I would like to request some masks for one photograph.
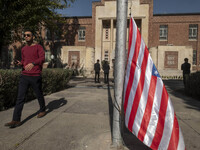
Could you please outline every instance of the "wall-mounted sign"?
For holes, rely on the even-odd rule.
[[[165,54],[165,65],[164,63],[165,67],[165,68],[169,68],[178,69],[178,52],[176,51],[166,51]]]

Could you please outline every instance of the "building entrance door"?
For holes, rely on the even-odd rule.
[[[70,68],[75,68],[73,69],[78,68],[79,68],[80,64],[80,51],[69,51],[68,59],[68,63]]]

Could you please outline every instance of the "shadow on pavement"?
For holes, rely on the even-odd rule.
[[[21,122],[21,126],[23,124],[34,117],[40,112],[38,111],[34,113],[26,118],[22,121]]]
[[[199,111],[200,111],[200,101],[196,98],[191,97],[187,95],[186,94],[184,88],[183,81],[181,80],[163,80],[164,83],[168,92],[169,93],[174,96],[183,100],[187,105],[186,107],[190,109],[195,109]],[[129,150],[151,150],[150,148],[145,145],[134,135],[126,128],[124,118],[124,114],[122,111],[121,120],[121,131],[123,143]],[[114,97],[112,97],[109,84],[108,85],[108,99],[109,105],[110,123],[111,133],[112,135],[113,117],[113,105]],[[124,106],[120,107],[123,108],[123,107]]]
[[[152,150],[146,146],[140,141],[125,127],[124,122],[124,114],[122,111],[121,116],[121,132],[123,143],[123,145],[127,147],[130,150]],[[113,102],[114,96],[113,99],[111,93],[110,89],[114,87],[110,87],[110,85],[108,82],[108,99],[109,109],[110,121],[111,137],[113,132],[112,126],[113,128],[113,109],[114,105]],[[122,106],[121,108],[123,108]]]
[[[194,98],[191,96],[187,95],[184,88],[183,81],[181,80],[174,80],[170,79],[172,80],[163,80],[164,83],[168,92],[169,93],[176,97],[180,98],[180,99],[184,100],[184,104],[185,103],[188,105],[187,108],[192,109],[194,109],[200,111],[200,100],[197,99],[199,98]]]
[[[102,87],[103,80],[104,79],[100,78],[100,83],[95,83],[94,78],[90,78],[78,77],[72,77],[70,80],[70,82],[67,86],[67,88],[73,88],[77,86],[77,85],[82,86],[80,85],[85,86],[83,85],[87,86],[86,85],[89,87]]]
[[[125,126],[122,132],[122,136],[124,144],[129,150],[151,150],[150,148],[145,145],[138,139],[137,138],[137,137],[130,132]]]
[[[113,121],[113,102],[111,93],[110,89],[110,85],[108,81],[108,99],[109,111],[109,115],[110,121],[109,119],[110,123],[111,135],[112,137],[113,129],[112,131]]]
[[[125,125],[125,117],[123,109],[122,110],[121,119],[121,129],[122,139],[125,146],[130,150],[152,150],[148,147],[142,142],[132,133],[131,133]],[[122,103],[122,109],[123,108],[123,104]]]
[[[77,84],[82,83],[89,83],[94,82],[94,78],[78,77],[72,77],[71,80],[76,81]]]
[[[61,98],[57,100],[54,100],[48,103],[48,105],[46,105],[47,113],[47,114],[53,111],[54,110],[59,108],[65,105],[66,103],[67,105],[67,100],[63,99],[65,98]],[[40,112],[38,111],[34,113],[29,116],[22,121],[21,124],[23,124],[34,117]]]
[[[49,102],[47,106],[46,105],[47,113],[47,114],[53,111],[54,110],[59,108],[67,104],[67,100],[63,99],[65,98],[60,98],[60,99]]]

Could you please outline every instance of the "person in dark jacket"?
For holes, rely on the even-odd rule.
[[[11,128],[13,128],[17,127],[21,125],[21,115],[22,111],[25,101],[25,96],[29,86],[32,86],[38,100],[39,104],[40,107],[39,112],[37,117],[40,118],[44,116],[45,116],[46,112],[45,102],[42,89],[42,76],[41,78],[42,67],[45,60],[45,53],[42,46],[33,42],[33,32],[29,30],[26,30],[24,35],[27,45],[22,48],[21,52],[21,56],[22,60],[16,62],[16,65],[22,66],[22,71],[20,77],[19,85],[18,90],[18,94],[16,103],[15,108],[13,113],[13,117],[11,122],[5,124],[5,126],[7,126]]]
[[[103,64],[104,78],[104,83],[108,83],[109,81],[109,73],[110,67],[107,61],[106,60],[104,64]]]
[[[185,58],[184,61],[186,62],[181,65],[181,70],[183,70],[183,81],[185,87],[186,79],[186,75],[187,77],[190,73],[190,70],[191,66],[189,62],[188,64],[188,58]]]
[[[99,58],[95,64],[94,63],[95,76],[95,83],[98,82],[99,84],[100,80],[99,82],[100,69]]]

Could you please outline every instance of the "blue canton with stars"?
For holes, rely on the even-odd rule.
[[[152,75],[160,78],[160,76],[154,64],[153,63],[152,74]]]

